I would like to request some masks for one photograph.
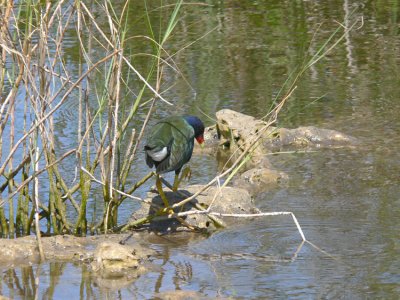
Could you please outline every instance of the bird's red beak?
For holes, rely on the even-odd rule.
[[[201,147],[204,147],[204,137],[205,136],[201,135],[197,137],[196,138],[197,142],[199,143]]]

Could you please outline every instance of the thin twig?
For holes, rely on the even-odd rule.
[[[148,204],[155,205],[150,201],[146,200],[139,197],[133,196],[117,189],[116,188],[112,188],[112,191],[114,191],[126,197],[131,199],[136,200],[147,203]],[[95,178],[88,170],[83,167],[81,167],[81,170],[87,174],[90,178],[93,181],[102,185],[103,186],[105,186],[105,183]]]

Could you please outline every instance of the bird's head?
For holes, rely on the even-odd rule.
[[[200,145],[203,146],[204,140],[204,130],[205,130],[203,122],[197,117],[195,116],[184,116],[185,120],[192,126],[195,132],[195,138]]]

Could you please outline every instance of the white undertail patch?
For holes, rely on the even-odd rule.
[[[158,162],[163,160],[168,154],[168,152],[167,147],[164,147],[163,149],[159,151],[149,150],[146,151],[147,153],[153,160]]]

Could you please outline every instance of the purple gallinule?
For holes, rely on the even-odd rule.
[[[190,169],[186,167],[179,178],[182,168],[191,158],[194,146],[194,138],[201,146],[204,141],[204,125],[198,117],[194,116],[172,116],[161,120],[152,127],[147,139],[146,145],[144,147],[147,165],[151,168],[154,166],[156,167],[156,186],[162,200],[166,208],[170,207],[168,201],[162,189],[162,184],[159,175],[168,172],[175,171],[175,177],[173,187],[173,191],[177,190],[182,179],[190,174]]]

